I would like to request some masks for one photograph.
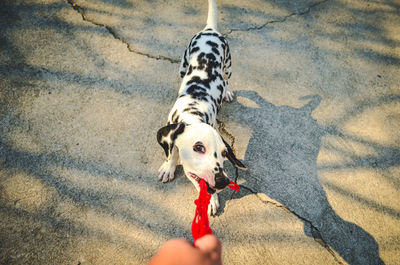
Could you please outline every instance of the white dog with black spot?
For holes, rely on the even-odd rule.
[[[235,156],[232,149],[223,139],[215,128],[217,115],[223,100],[228,102],[232,101],[234,94],[227,84],[231,74],[231,57],[227,41],[217,30],[217,10],[215,0],[209,0],[207,26],[192,38],[183,56],[180,67],[180,74],[183,79],[178,94],[178,98],[170,112],[166,126],[161,128],[157,134],[157,140],[164,150],[167,158],[159,170],[159,180],[165,183],[174,179],[176,165],[181,164],[186,175],[199,191],[199,182],[201,178],[207,181],[208,191],[212,195],[208,211],[210,215],[215,215],[219,207],[218,197],[216,191],[224,189],[230,181],[223,169],[223,161],[228,158],[235,166],[242,169],[247,169]]]

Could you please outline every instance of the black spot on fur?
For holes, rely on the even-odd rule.
[[[208,33],[209,32],[205,33],[200,33],[202,34],[198,36],[212,36],[219,37],[219,34],[214,32]]]
[[[189,94],[191,94],[199,92],[206,92],[206,89],[197,85],[192,85],[188,88],[187,88],[186,92]]]
[[[182,123],[180,123],[178,128],[172,133],[171,138],[172,143],[174,143],[177,137],[184,132],[185,128],[185,125]],[[171,154],[174,144],[171,144],[169,148],[169,150]]]
[[[212,112],[215,113],[216,112],[215,105],[212,104],[211,107],[212,105]]]
[[[205,43],[215,48],[218,48],[219,45],[217,43],[210,41],[208,41]]]
[[[224,89],[222,85],[218,85],[217,88],[222,94]]]
[[[205,56],[210,60],[208,61],[215,61],[216,59],[215,55],[210,53]]]
[[[229,52],[228,55],[225,61],[226,63],[229,62],[229,64],[231,59],[231,55]]]
[[[217,101],[217,100],[212,97],[211,96],[212,102],[215,106],[217,109],[217,114],[219,110],[219,105]]]
[[[214,152],[214,157],[217,158],[217,154],[218,153]],[[216,168],[215,170],[217,170]]]
[[[164,141],[161,143],[160,144],[162,147],[165,153],[166,157],[170,156],[169,155],[169,146],[167,142],[165,141]]]
[[[193,69],[192,65],[190,65],[188,70],[187,75],[190,75],[191,74]]]
[[[210,83],[208,79],[202,79],[198,76],[193,76],[190,81],[188,81],[186,85],[188,86],[192,84],[200,84],[204,86],[205,88],[209,89],[210,87]]]
[[[194,115],[198,116],[202,118],[204,117],[204,113],[203,113],[199,111],[191,111],[190,113]]]
[[[218,99],[218,102],[220,106],[222,102],[222,93]]]
[[[220,55],[220,53],[217,48],[214,48],[213,46],[212,51],[218,55]]]
[[[204,54],[203,52],[199,54],[197,58],[198,64],[199,66],[207,64],[207,60],[203,57],[205,57],[205,52]]]
[[[200,50],[200,48],[198,47],[193,47],[190,52],[190,53],[194,53]]]
[[[174,123],[174,121],[176,118],[177,114],[177,110],[175,110],[171,117],[171,119]]]
[[[180,123],[178,128],[173,134],[171,137],[172,140],[175,141],[178,135],[182,134],[183,133],[185,129],[185,125],[182,123]]]
[[[177,128],[178,124],[170,124],[172,125],[166,126],[164,127],[159,130],[157,134],[157,138],[158,142],[160,142],[162,137],[164,137],[168,135],[169,134],[171,130],[175,130]]]
[[[186,112],[196,110],[194,111],[199,110],[195,107],[189,107],[185,108],[182,112]]]
[[[197,92],[192,94],[191,95],[192,99],[198,99],[196,100],[207,101],[208,103],[208,97],[207,99],[208,93],[201,92]]]
[[[204,113],[205,119],[205,121],[208,125],[209,123],[209,115],[206,113]]]
[[[188,66],[187,55],[188,49],[186,49],[184,53],[183,60],[183,62],[182,67],[185,68]]]
[[[174,118],[172,122],[174,123],[178,123],[179,121],[180,116],[178,114],[175,118],[175,120]]]

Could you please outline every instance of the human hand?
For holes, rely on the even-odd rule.
[[[147,265],[222,265],[222,247],[221,243],[218,238],[213,235],[206,235],[196,240],[194,247],[190,242],[184,239],[174,239],[170,240],[163,245],[160,250],[150,261]]]

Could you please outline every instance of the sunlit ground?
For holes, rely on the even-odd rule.
[[[158,250],[162,243],[173,237],[190,237],[190,225],[193,215],[193,203],[196,193],[191,184],[180,174],[174,182],[164,186],[156,181],[156,172],[164,157],[155,137],[158,128],[164,124],[179,87],[178,64],[149,58],[129,52],[126,45],[112,36],[108,30],[83,20],[81,15],[66,2],[50,1],[46,3],[33,1],[0,11],[7,20],[0,22],[5,34],[2,43],[6,48],[0,55],[0,223],[0,263],[9,264],[143,264]],[[226,33],[235,28],[227,37],[231,44],[234,68],[231,86],[234,90],[255,91],[274,110],[277,117],[283,106],[298,110],[308,102],[298,98],[316,94],[323,98],[311,115],[323,132],[316,160],[317,178],[334,212],[343,220],[357,225],[375,240],[379,249],[379,257],[387,264],[399,264],[400,220],[400,93],[399,6],[397,2],[328,1],[307,12],[307,3],[248,1],[218,1],[221,11],[221,30]],[[224,242],[224,261],[229,264],[307,264],[312,260],[320,264],[337,264],[330,253],[305,232],[305,223],[282,207],[261,200],[254,194],[247,194],[231,200],[225,195],[226,204],[223,213],[211,222],[213,230]],[[158,3],[122,1],[76,1],[86,12],[86,18],[111,27],[135,48],[144,52],[179,59],[192,34],[203,27],[204,4],[190,2]],[[261,110],[264,106],[242,95],[219,114],[230,134],[235,135],[235,148],[241,160],[250,153],[249,144],[259,131],[242,120],[231,106],[240,106],[249,110]],[[252,26],[264,24],[271,20],[283,21],[272,23],[261,30],[245,31]],[[250,168],[249,178],[240,180],[244,185],[251,184],[251,175],[254,169]],[[331,245],[332,252],[341,260],[341,254]],[[297,122],[293,113],[289,121]],[[156,7],[158,19],[152,15]]]

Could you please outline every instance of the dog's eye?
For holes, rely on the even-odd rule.
[[[193,146],[193,150],[196,152],[203,153],[205,153],[205,149],[204,145],[200,142],[198,142]]]
[[[225,150],[223,151],[222,152],[222,157],[226,157],[227,155],[227,151]]]

